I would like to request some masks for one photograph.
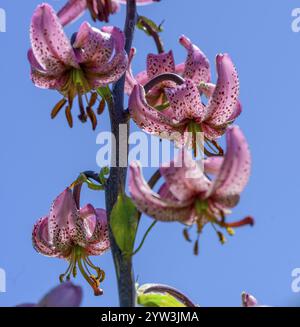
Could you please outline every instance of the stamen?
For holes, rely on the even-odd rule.
[[[60,100],[55,106],[52,110],[51,113],[51,118],[54,119],[66,103],[68,101],[64,98]]]
[[[220,226],[228,228],[235,228],[244,226],[248,225],[253,226],[255,222],[255,221],[252,217],[248,216],[241,220],[236,222],[228,223],[222,222],[224,223],[220,223]]]
[[[80,111],[80,115],[78,117],[81,122],[85,123],[87,120],[87,115],[86,115],[84,106],[81,93],[79,91],[78,94],[78,102]]]
[[[221,243],[223,246],[225,244],[227,240],[226,239],[223,233],[219,231],[217,231],[218,236]]]
[[[73,126],[73,118],[71,112],[71,107],[68,105],[65,110],[65,112],[66,118],[70,128],[74,127]]]
[[[190,236],[189,233],[189,229],[191,228],[187,229],[189,228],[184,228],[183,233],[183,235],[186,241],[191,242]]]
[[[206,148],[204,146],[204,153],[209,157],[218,156],[222,156],[224,155],[224,151],[223,150],[215,140],[210,140],[206,138],[205,137],[205,142],[208,147],[212,152],[211,152]],[[212,144],[215,147],[214,149],[212,146]]]
[[[88,106],[86,109],[87,114],[92,124],[93,131],[94,130],[95,130],[97,126],[97,119],[95,114],[91,107]]]
[[[98,94],[94,92],[90,94],[92,95],[91,96],[89,101],[88,104],[89,107],[93,107],[95,104],[97,100],[98,95],[96,95]]]
[[[199,236],[195,242],[193,252],[195,253],[193,254],[197,256],[199,253]]]
[[[100,115],[103,113],[106,105],[106,103],[104,99],[101,99],[100,103],[97,109],[97,114]]]
[[[85,270],[82,264],[82,258],[78,258],[78,267],[82,275],[90,285],[93,289],[94,291],[94,295],[97,296],[101,295],[103,294],[103,290],[99,288],[100,284],[96,281],[95,280],[93,275],[91,276],[88,275]]]

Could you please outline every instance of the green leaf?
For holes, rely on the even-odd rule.
[[[144,16],[139,16],[139,18],[136,25],[138,29],[142,30],[143,31],[148,35],[150,36],[151,35],[147,29],[143,24],[143,22],[144,22],[150,26],[155,32],[159,33],[163,31],[163,29],[162,24],[158,25],[155,22],[148,18]]]
[[[185,305],[169,294],[163,293],[156,293],[152,293],[142,294],[138,294],[137,299],[138,304],[143,306],[146,307],[185,307]]]
[[[135,238],[138,225],[138,212],[136,208],[131,199],[124,194],[120,194],[116,203],[112,211],[110,218],[110,225],[117,244],[121,250],[125,254],[132,254],[133,250]]]

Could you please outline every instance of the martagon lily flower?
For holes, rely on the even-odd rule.
[[[240,221],[230,223],[225,221],[225,217],[230,213],[232,208],[236,206],[240,199],[240,195],[247,183],[250,173],[251,160],[248,145],[239,127],[234,126],[229,128],[226,134],[227,142],[227,151],[224,157],[215,157],[206,159],[204,167],[205,174],[198,164],[194,161],[189,153],[182,149],[179,152],[179,156],[167,166],[163,165],[160,169],[161,174],[165,180],[158,193],[155,193],[149,186],[143,178],[140,165],[135,162],[131,163],[130,168],[130,173],[129,188],[133,201],[139,210],[159,221],[168,222],[177,221],[189,226],[195,224],[197,225],[198,238],[205,224],[210,223],[216,230],[221,242],[225,242],[224,236],[216,227],[226,228],[230,236],[234,232],[232,228],[243,226],[248,224],[253,225],[254,221],[252,217],[247,217]],[[214,180],[209,179],[207,174],[214,175]],[[195,252],[197,252],[198,239],[195,244]]]
[[[66,282],[56,287],[51,290],[37,303],[26,303],[16,306],[19,307],[79,307],[82,301],[82,288],[73,284],[70,282]]]
[[[70,280],[71,276],[76,277],[78,267],[82,275],[93,289],[95,295],[101,295],[103,292],[99,287],[105,276],[104,271],[94,265],[88,256],[97,256],[102,254],[108,250],[110,246],[108,233],[106,211],[102,209],[95,209],[90,203],[78,210],[71,189],[67,188],[53,202],[49,215],[41,218],[35,225],[32,233],[33,247],[40,253],[46,256],[61,258],[65,259],[70,263],[65,273],[60,276],[60,281]],[[95,274],[90,273],[91,270],[95,271]]]
[[[93,28],[86,21],[81,25],[79,31],[72,38],[72,42],[68,39],[63,30],[63,28],[55,12],[50,5],[46,4],[39,5],[33,14],[30,31],[30,35],[32,48],[29,52],[28,56],[31,67],[31,77],[34,84],[38,87],[46,89],[54,89],[59,91],[63,95],[63,99],[55,106],[52,112],[52,119],[66,104],[66,114],[70,127],[74,126],[71,114],[74,99],[77,95],[80,111],[79,120],[85,122],[88,116],[93,124],[94,130],[97,122],[93,109],[98,99],[97,90],[101,87],[105,87],[109,84],[117,81],[124,73],[127,67],[128,60],[126,52],[124,49],[125,43],[125,38],[123,32],[116,27],[108,26],[104,27],[100,30]],[[84,105],[83,96],[87,103],[86,110]],[[90,93],[90,99],[87,98]]]
[[[82,15],[87,8],[90,13],[92,18],[94,21],[98,20],[108,22],[110,14],[115,14],[119,9],[121,4],[126,4],[127,0],[69,0],[66,4],[58,13],[58,15],[63,25],[66,25],[72,22]],[[137,5],[143,5],[150,4],[154,2],[158,2],[161,0],[137,0]]]
[[[224,134],[227,128],[238,116],[241,112],[241,106],[238,99],[239,93],[239,82],[237,72],[231,59],[228,54],[219,54],[216,58],[216,66],[218,74],[218,79],[216,85],[210,83],[210,73],[208,60],[199,48],[192,44],[188,38],[181,36],[180,41],[188,50],[188,57],[185,63],[175,66],[172,52],[155,55],[153,54],[148,55],[147,66],[147,72],[142,72],[134,78],[130,68],[127,72],[127,91],[130,95],[129,102],[129,110],[132,117],[138,126],[148,133],[172,140],[178,141],[178,135],[182,136],[182,140],[185,144],[191,132],[194,139],[197,132],[203,132],[206,140],[213,142],[219,137]],[[182,85],[175,85],[168,81],[160,83],[146,94],[144,86],[149,80],[164,73],[176,73],[181,75],[185,80]],[[201,101],[201,93],[209,99],[206,105]]]

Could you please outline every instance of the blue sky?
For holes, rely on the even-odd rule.
[[[300,266],[300,221],[299,198],[300,177],[298,173],[300,158],[298,149],[300,109],[299,105],[300,85],[300,34],[291,31],[292,9],[300,6],[299,1],[219,0],[204,1],[200,0],[163,0],[161,4],[141,8],[139,12],[159,22],[165,19],[163,38],[167,49],[173,49],[178,63],[185,59],[185,51],[178,43],[178,37],[182,34],[186,35],[205,52],[212,63],[216,54],[220,52],[229,52],[238,69],[241,85],[241,96],[244,112],[237,122],[242,128],[250,144],[253,158],[253,170],[250,182],[232,216],[237,219],[250,214],[256,219],[256,227],[237,230],[236,235],[224,246],[220,245],[214,232],[209,227],[205,228],[200,241],[200,253],[198,257],[193,256],[191,246],[182,238],[182,227],[178,224],[158,224],[152,232],[143,249],[134,259],[135,273],[140,283],[153,282],[169,284],[181,290],[202,306],[240,306],[240,293],[245,290],[253,293],[263,303],[273,305],[300,305],[300,294],[291,292],[292,270]],[[52,122],[49,117],[51,108],[60,98],[57,92],[35,89],[29,78],[29,67],[26,57],[29,41],[28,29],[32,12],[40,0],[1,0],[0,7],[5,9],[7,16],[7,33],[1,33],[0,72],[1,116],[0,122],[1,166],[1,178],[0,191],[2,208],[0,219],[0,267],[7,271],[7,293],[0,293],[0,306],[10,306],[26,301],[36,302],[48,289],[57,284],[58,275],[66,269],[66,263],[61,260],[43,257],[34,251],[31,244],[31,233],[34,222],[47,213],[54,197],[76,178],[80,171],[88,169],[97,170],[96,155],[98,148],[96,141],[97,133],[92,131],[89,125],[81,125],[77,120],[72,131],[68,128],[63,114]],[[115,276],[110,252],[94,260],[108,273],[104,285],[105,295],[100,298],[94,298],[90,289],[80,277],[75,282],[84,286],[84,305],[97,306],[114,306],[118,304]],[[156,52],[153,43],[142,32],[137,32],[134,44],[139,50],[133,67],[135,72],[145,69],[145,57],[148,52]],[[90,201],[98,207],[104,207],[104,194],[84,190],[83,202]],[[123,27],[125,7],[110,20],[112,24]],[[106,114],[101,119],[97,132],[109,130],[108,118]],[[63,0],[48,0],[57,10],[64,4]],[[139,236],[143,235],[143,231],[152,221],[145,216]],[[67,28],[68,34],[75,31],[81,21]],[[148,169],[144,172],[148,177],[152,171]],[[83,19],[90,19],[86,14]]]

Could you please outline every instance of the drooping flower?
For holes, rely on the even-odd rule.
[[[187,142],[185,134],[196,132],[203,132],[206,140],[213,141],[224,134],[229,124],[233,122],[241,112],[241,106],[238,99],[239,93],[239,82],[237,72],[228,54],[219,54],[216,59],[218,78],[216,86],[210,83],[210,77],[209,62],[199,48],[192,44],[190,40],[183,36],[180,41],[188,50],[188,57],[185,63],[175,66],[172,52],[155,55],[148,55],[147,66],[147,72],[141,72],[134,79],[130,67],[127,73],[127,92],[130,93],[129,104],[130,114],[138,126],[148,133],[178,141],[178,134],[182,135],[183,142]],[[151,79],[163,73],[175,73],[183,75],[185,82],[181,85],[177,85],[168,81],[157,84],[151,91],[146,94],[143,86]],[[201,101],[201,93],[209,99],[206,105]]]
[[[25,303],[17,306],[20,307],[79,307],[82,301],[82,288],[73,284],[70,282],[66,282],[56,287],[51,290],[37,303]]]
[[[82,15],[87,8],[90,13],[93,20],[96,21],[96,20],[108,22],[110,14],[115,14],[119,10],[120,4],[126,4],[127,0],[68,0],[67,4],[57,13],[60,19],[62,24],[64,25],[68,24],[72,22]],[[154,2],[158,2],[161,0],[137,0],[137,5],[144,5],[149,4]]]
[[[60,281],[70,280],[71,276],[75,277],[77,273],[77,268],[93,289],[96,295],[101,295],[102,291],[99,287],[105,276],[103,271],[92,263],[89,256],[97,256],[102,254],[108,250],[110,246],[107,225],[106,211],[102,209],[95,209],[90,203],[78,210],[71,189],[67,188],[53,202],[49,215],[41,218],[34,226],[32,237],[34,248],[40,253],[46,256],[61,258],[65,259],[70,263],[65,273],[60,276]],[[95,275],[90,273],[91,270],[95,271]]]
[[[215,229],[217,226],[226,228],[229,234],[233,234],[233,228],[255,223],[250,216],[238,222],[227,223],[225,218],[238,203],[240,198],[240,195],[247,183],[250,173],[251,160],[248,145],[241,131],[238,127],[230,127],[226,133],[227,145],[227,151],[224,157],[217,157],[206,159],[204,166],[204,172],[200,167],[185,150],[181,149],[178,157],[167,166],[163,165],[160,169],[161,174],[165,180],[158,193],[154,192],[145,181],[142,175],[140,164],[134,162],[130,164],[130,173],[129,188],[133,201],[139,210],[157,220],[166,222],[177,221],[189,226],[196,224],[198,234],[200,234],[204,226],[210,222]],[[225,241],[223,234],[219,231],[217,231],[219,237],[222,243]],[[212,181],[206,174],[210,174],[216,176]]]
[[[77,95],[80,111],[79,119],[84,122],[89,116],[95,129],[96,125],[96,118],[92,108],[96,104],[97,98],[97,89],[117,81],[124,73],[127,67],[128,60],[126,52],[124,49],[125,43],[125,38],[123,32],[117,28],[110,26],[104,27],[100,30],[93,28],[86,22],[82,24],[78,32],[72,37],[72,44],[65,34],[62,26],[56,14],[50,5],[46,4],[41,4],[35,11],[32,18],[30,33],[32,49],[29,51],[28,56],[31,67],[31,77],[34,84],[38,87],[46,89],[54,89],[59,91],[63,95],[63,99],[55,106],[52,112],[52,119],[66,104],[66,115],[71,128],[73,124],[71,113],[74,99]],[[83,98],[86,99],[87,104],[86,111],[85,109]],[[90,99],[87,98],[90,93]]]

